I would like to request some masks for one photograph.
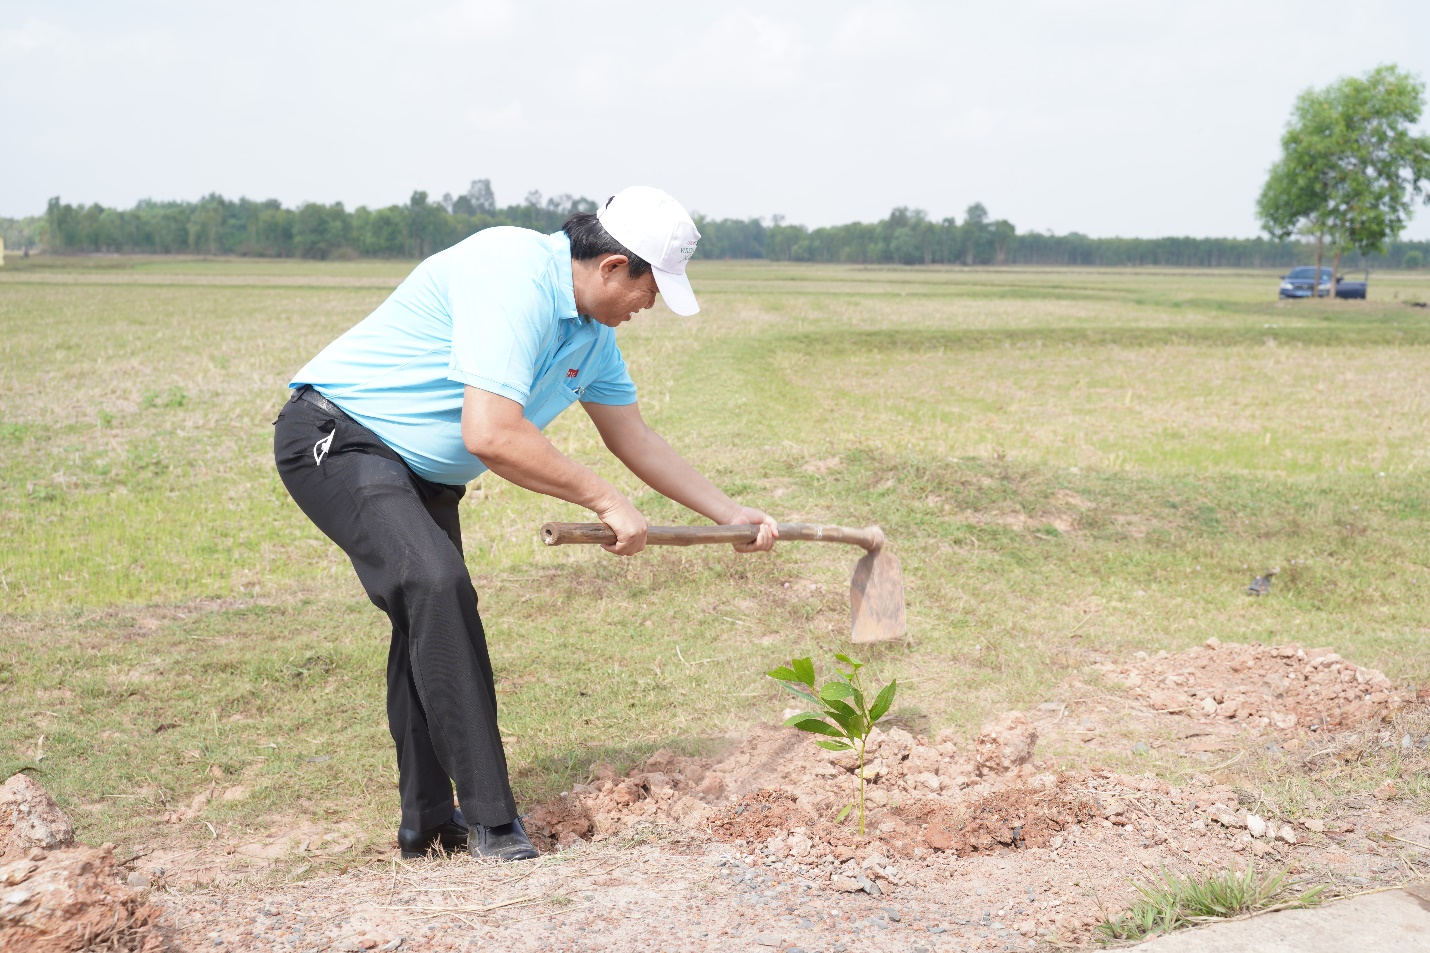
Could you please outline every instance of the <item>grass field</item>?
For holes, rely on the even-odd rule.
[[[866,652],[881,677],[900,677],[899,717],[915,725],[972,725],[992,707],[1036,703],[1072,668],[1100,656],[1193,645],[1209,637],[1327,645],[1406,681],[1430,678],[1430,376],[1430,309],[1430,275],[1374,275],[1371,302],[1275,302],[1275,274],[1243,272],[902,269],[703,262],[691,270],[705,310],[693,320],[648,313],[620,333],[649,421],[735,497],[788,519],[884,525],[905,565],[911,641]],[[0,278],[0,778],[27,765],[72,811],[86,839],[133,842],[153,835],[164,811],[214,784],[233,793],[205,815],[220,824],[264,826],[295,815],[351,818],[380,840],[396,825],[394,773],[382,708],[386,621],[365,600],[343,557],[296,511],[271,469],[270,425],[294,370],[383,299],[409,263],[10,258]],[[796,654],[826,655],[845,644],[847,576],[857,551],[807,544],[746,558],[725,550],[652,551],[625,562],[588,549],[544,550],[535,533],[544,520],[585,515],[486,476],[462,504],[469,564],[483,599],[515,780],[525,801],[560,790],[599,757],[625,763],[661,746],[696,751],[785,706],[761,671]],[[657,523],[691,521],[612,464],[579,410],[548,430],[557,446],[616,480]],[[1271,598],[1242,594],[1253,574],[1281,567]]]

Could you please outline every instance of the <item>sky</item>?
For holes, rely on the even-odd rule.
[[[772,217],[813,226],[880,219],[898,205],[959,219],[974,201],[1019,229],[1110,236],[1255,236],[1255,200],[1298,92],[1390,62],[1430,78],[1430,4],[1422,0],[1175,2],[1132,0],[859,3],[836,0],[706,4],[514,0],[157,2],[61,0],[0,0],[0,217],[41,214],[49,198],[126,207],[141,199],[195,199],[207,193],[376,207],[405,202],[414,190],[460,194],[474,178],[489,178],[500,204],[516,203],[532,190],[603,198],[632,183],[664,187],[693,211],[716,217]],[[1403,238],[1430,240],[1430,208],[1421,206]]]

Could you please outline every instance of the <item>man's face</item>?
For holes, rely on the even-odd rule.
[[[599,323],[614,328],[630,320],[636,312],[653,307],[658,290],[654,275],[649,271],[639,278],[631,279],[624,256],[613,256],[604,260],[599,267],[598,276],[588,300],[584,302],[586,315]]]

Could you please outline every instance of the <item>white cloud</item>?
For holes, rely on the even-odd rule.
[[[520,102],[514,100],[502,106],[493,108],[485,105],[472,106],[466,110],[465,116],[469,124],[478,130],[487,131],[510,129],[521,125],[523,117],[523,108]]]
[[[407,22],[402,32],[410,36],[418,36],[445,44],[470,46],[473,56],[487,55],[479,44],[510,34],[516,20],[516,8],[510,0],[457,0]]]
[[[53,45],[63,32],[60,28],[34,17],[27,19],[24,25],[15,29],[0,30],[0,54],[27,54],[43,47]]]
[[[836,55],[853,57],[874,55],[908,49],[922,38],[903,5],[886,3],[867,3],[856,7],[841,17],[829,48]]]
[[[754,88],[792,85],[802,78],[809,48],[793,24],[764,15],[751,12],[742,7],[735,7],[725,12],[667,67],[668,78],[684,85]]]

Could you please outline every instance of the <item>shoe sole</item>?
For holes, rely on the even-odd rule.
[[[471,853],[470,855],[473,859],[486,860],[493,860],[501,862],[514,862],[539,859],[540,855],[539,852],[533,849],[530,853],[523,851],[517,855],[512,856],[508,856],[500,854],[487,854]]]

